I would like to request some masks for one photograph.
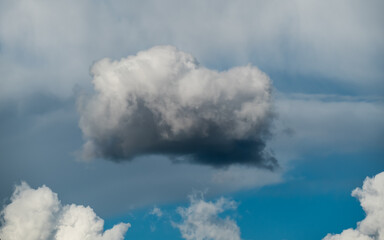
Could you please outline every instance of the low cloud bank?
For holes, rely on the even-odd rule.
[[[45,186],[35,189],[30,188],[26,183],[17,186],[11,198],[11,203],[4,208],[1,213],[1,217],[0,238],[6,240],[107,240],[123,240],[126,232],[131,225],[128,223],[121,223],[116,225],[111,229],[103,231],[104,221],[96,215],[91,208],[73,204],[69,205],[62,205],[59,200],[56,193],[52,192],[49,188]]]
[[[178,212],[182,218],[182,222],[172,224],[179,229],[184,239],[189,240],[201,240],[205,239],[216,240],[240,240],[240,230],[236,222],[229,218],[228,216],[224,218],[219,217],[220,214],[227,210],[236,209],[236,203],[225,198],[221,198],[215,202],[207,202],[202,199],[199,199],[195,197],[191,197],[191,203],[189,207],[185,208],[178,208]]]
[[[158,46],[117,61],[106,59],[96,62],[91,69],[95,91],[93,96],[79,98],[80,125],[86,140],[82,152],[83,158],[90,159],[99,157],[115,160],[131,160],[139,155],[158,154],[168,155],[177,160],[183,159],[191,162],[219,166],[234,164],[247,164],[272,169],[277,166],[277,161],[266,148],[266,144],[273,115],[271,108],[271,82],[268,76],[255,67],[249,66],[232,68],[227,71],[219,72],[202,67],[191,55],[178,50],[171,46]]]
[[[352,193],[352,196],[357,197],[360,202],[362,207],[366,214],[366,217],[362,221],[357,223],[357,228],[344,230],[341,234],[329,234],[322,240],[384,240],[384,171],[371,178],[367,177],[364,182],[363,187],[355,189]]]

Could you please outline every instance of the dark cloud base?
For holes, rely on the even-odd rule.
[[[225,137],[223,129],[231,128],[231,122],[220,125],[214,122],[206,121],[201,121],[194,131],[186,133],[182,132],[168,140],[162,136],[162,133],[167,132],[171,133],[169,126],[160,124],[158,118],[147,108],[143,102],[139,101],[138,107],[135,114],[129,119],[123,120],[119,129],[121,131],[112,133],[92,140],[96,147],[98,157],[107,159],[118,162],[126,161],[130,161],[139,156],[152,155],[167,155],[175,162],[188,162],[213,166],[214,167],[225,167],[234,164],[243,164],[273,170],[278,168],[278,163],[275,157],[265,149],[266,145],[264,138],[268,138],[269,134],[269,125],[270,119],[253,131],[258,133],[250,133],[249,139],[236,139]],[[259,139],[251,138],[258,135]]]
[[[176,141],[159,141],[152,144],[154,145],[143,146],[141,150],[130,151],[126,149],[117,147],[121,144],[108,144],[109,148],[104,144],[99,145],[100,157],[112,160],[117,162],[126,161],[130,161],[139,156],[156,154],[167,155],[175,162],[180,162],[186,160],[189,162],[194,163],[210,165],[216,167],[224,167],[233,164],[244,164],[273,170],[278,167],[278,163],[276,159],[272,154],[265,150],[265,144],[263,141],[253,140],[226,140],[219,142],[208,139],[193,139],[193,140],[174,142]],[[182,161],[180,157],[185,157]]]

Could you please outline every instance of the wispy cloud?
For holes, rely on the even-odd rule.
[[[59,2],[36,1],[32,4],[26,0],[15,1],[3,0],[0,4],[0,70],[2,77],[0,92],[0,98],[19,96],[38,91],[48,92],[60,96],[70,95],[74,86],[86,82],[90,63],[105,56],[120,57],[159,44],[172,44],[191,52],[206,64],[219,67],[224,66],[242,65],[251,62],[269,70],[314,75],[319,75],[348,83],[352,82],[363,88],[376,88],[383,75],[381,64],[384,48],[383,44],[384,32],[381,24],[383,20],[383,2],[379,0],[366,1],[312,1],[294,0],[287,2],[245,0],[240,2],[224,1],[195,1],[181,4],[174,0],[141,2],[137,0],[128,1],[77,1],[71,0]]]
[[[345,96],[306,94],[288,94],[278,93],[275,101],[276,109],[278,116],[275,122],[275,136],[270,143],[271,148],[276,149],[276,154],[281,164],[287,158],[295,158],[310,153],[349,153],[364,150],[376,150],[382,148],[381,144],[384,140],[384,125],[380,123],[384,117],[384,103],[383,99],[379,97]]]
[[[163,215],[163,213],[161,209],[157,207],[155,207],[148,213],[150,214],[159,217],[157,218],[161,218]]]

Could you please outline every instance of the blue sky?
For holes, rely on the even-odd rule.
[[[219,212],[207,226],[220,228],[226,226],[243,239],[322,239],[329,233],[338,233],[353,227],[366,216],[358,200],[350,195],[354,189],[363,186],[364,179],[384,172],[384,127],[383,123],[384,59],[383,1],[377,1],[261,1],[144,1],[6,1],[0,1],[0,196],[3,204],[3,215],[12,202],[11,197],[16,187],[24,180],[33,189],[45,185],[59,196],[61,206],[72,204],[90,206],[97,215],[104,220],[106,229],[121,222],[131,223],[124,239],[198,239],[183,236],[182,223],[188,222],[177,209],[190,209],[204,203]],[[189,106],[209,100],[215,91],[229,92],[238,97],[235,102],[214,106],[201,104],[196,115],[210,116],[221,127],[219,133],[214,132],[207,142],[213,147],[206,150],[199,140],[200,128],[189,129],[168,111],[171,105],[157,105],[173,89],[161,87],[156,81],[164,81],[164,86],[171,84],[159,76],[175,69],[183,78],[175,78],[176,84],[187,78],[181,99]],[[141,117],[119,108],[128,97],[135,94],[159,112],[170,129],[181,126],[187,137],[177,139],[172,147],[149,146],[161,153],[141,149],[157,142],[151,138],[149,127],[137,120],[133,125],[113,125],[114,116]],[[280,166],[272,170],[266,169],[272,161],[261,154],[247,155],[239,162],[222,154],[222,147],[238,138],[249,141],[273,155]],[[220,110],[217,106],[237,107],[237,103],[258,96],[260,105],[255,107],[253,124],[248,131],[243,131],[236,116]],[[154,78],[141,77],[140,72],[117,69],[116,65],[141,63],[144,58],[158,70],[142,67],[142,71]],[[114,111],[105,110],[109,106],[103,99],[116,100],[119,94],[127,94]],[[208,90],[200,88],[205,78],[215,80],[227,81]],[[135,143],[128,145],[135,155],[133,161],[126,148],[120,151],[117,142],[131,142],[130,136],[135,136]],[[204,200],[193,206],[188,197],[199,192],[204,192]],[[262,88],[252,88],[245,75],[253,73]],[[121,90],[145,79],[142,86],[128,93]],[[149,214],[155,206],[163,212],[162,217]],[[151,94],[145,96],[144,86],[155,86]],[[178,164],[170,155],[182,152]],[[178,114],[191,117],[191,111],[180,110]],[[218,140],[220,136],[231,136],[224,144]],[[113,76],[117,76],[124,84],[115,84]],[[222,207],[217,200],[223,197],[227,201]],[[195,156],[186,162],[185,154]],[[229,156],[240,156],[238,149]],[[108,132],[109,126],[115,126],[113,133]],[[6,230],[7,222],[2,222],[2,228]],[[88,142],[95,148],[85,148]],[[195,80],[197,86],[187,84]],[[242,145],[243,153],[249,150]]]

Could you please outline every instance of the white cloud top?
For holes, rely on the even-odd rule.
[[[363,187],[355,189],[352,193],[353,196],[358,198],[366,214],[366,218],[359,222],[356,229],[349,229],[345,230],[340,234],[329,234],[322,240],[384,240],[384,172],[378,174],[372,178],[367,177],[364,182]]]
[[[113,228],[103,232],[104,221],[96,215],[90,207],[86,207],[79,205],[61,205],[56,193],[52,192],[49,188],[45,186],[35,189],[30,188],[26,183],[23,183],[17,187],[11,199],[11,203],[4,208],[2,212],[2,225],[0,229],[0,238],[6,240],[107,240],[123,240],[126,232],[131,225],[128,223],[121,223],[114,226]]]

